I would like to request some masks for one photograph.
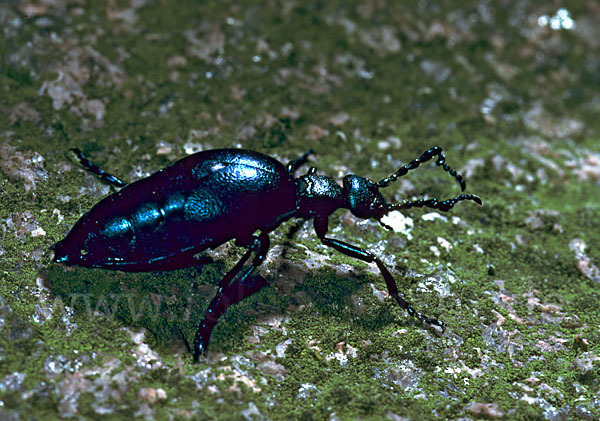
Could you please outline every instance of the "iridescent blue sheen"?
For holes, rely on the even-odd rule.
[[[255,269],[264,261],[270,245],[268,233],[290,218],[314,219],[314,231],[323,244],[351,257],[377,265],[383,277],[390,295],[407,312],[421,321],[445,329],[444,323],[418,312],[400,296],[395,279],[379,258],[369,251],[337,239],[327,237],[329,215],[341,208],[349,209],[357,218],[374,218],[387,228],[381,218],[392,211],[424,206],[446,212],[460,201],[469,200],[482,204],[476,195],[464,194],[447,200],[423,199],[397,204],[386,203],[380,191],[411,170],[437,156],[436,164],[454,178],[464,191],[466,184],[462,176],[446,164],[442,149],[435,146],[377,183],[352,174],[346,176],[341,187],[332,177],[318,175],[313,167],[303,176],[296,178],[293,173],[307,161],[311,151],[285,166],[273,158],[253,151],[230,149],[205,151],[187,157],[146,178],[126,186],[120,191],[102,200],[78,221],[66,238],[54,245],[56,263],[132,271],[166,270],[200,264],[197,253],[235,239],[237,244],[247,248],[246,253],[219,283],[218,291],[205,313],[194,340],[194,360],[206,350],[213,327],[229,306],[255,293],[268,284],[264,278],[254,274]],[[83,166],[119,188],[126,183],[105,172],[89,161],[81,151],[74,150]]]
[[[279,161],[257,152],[228,149],[201,152],[187,157],[146,178],[128,185],[118,192],[102,200],[77,222],[67,237],[55,245],[56,260],[66,264],[134,271],[160,270],[183,254],[189,255],[234,239],[241,244],[248,244],[256,230],[270,231],[292,215],[296,209],[296,182]]]

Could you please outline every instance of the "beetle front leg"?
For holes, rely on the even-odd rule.
[[[209,305],[208,309],[204,312],[204,318],[199,327],[196,333],[194,341],[194,361],[198,361],[200,355],[206,351],[212,330],[217,323],[220,317],[224,314],[228,307],[254,294],[264,287],[268,285],[267,281],[259,275],[251,276],[254,271],[264,260],[270,244],[270,241],[266,233],[261,233],[258,237],[254,237],[254,241],[246,253],[226,275],[219,283],[219,287],[217,293]],[[242,270],[243,266],[252,252],[256,253],[251,265],[238,278],[231,282]]]
[[[331,247],[344,254],[351,257],[356,258],[369,263],[375,262],[383,276],[389,293],[395,300],[401,308],[405,309],[411,316],[415,317],[420,321],[432,325],[439,326],[442,330],[442,334],[445,330],[445,324],[441,321],[427,316],[417,311],[405,300],[400,296],[397,288],[396,281],[380,259],[371,252],[342,241],[324,236],[327,231],[327,220],[323,218],[315,218],[315,229],[319,238],[324,245]]]

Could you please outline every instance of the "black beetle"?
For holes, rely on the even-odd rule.
[[[194,339],[194,360],[206,350],[212,329],[229,306],[255,293],[267,285],[266,279],[252,273],[264,260],[270,245],[268,234],[289,218],[314,219],[314,229],[321,242],[349,256],[368,262],[375,262],[384,277],[389,293],[401,307],[421,321],[445,329],[444,323],[415,311],[399,294],[395,280],[379,258],[370,252],[342,241],[327,237],[329,215],[341,208],[349,209],[356,217],[375,219],[388,228],[380,219],[391,211],[423,206],[448,212],[458,201],[471,200],[481,205],[479,197],[467,193],[441,202],[436,199],[410,201],[400,204],[388,204],[378,191],[421,164],[437,156],[436,163],[457,180],[464,191],[466,184],[462,177],[447,165],[441,147],[433,147],[388,177],[376,183],[352,174],[344,176],[342,187],[330,177],[319,175],[312,166],[305,175],[295,178],[294,172],[308,160],[311,150],[285,166],[273,158],[258,152],[240,149],[222,149],[199,152],[182,159],[148,177],[128,185],[94,165],[78,149],[73,149],[83,166],[114,186],[124,188],[102,200],[78,220],[66,238],[54,245],[54,262],[70,265],[128,271],[161,271],[196,265],[202,262],[195,257],[199,252],[217,247],[232,239],[248,250],[219,283],[217,293],[205,313]],[[243,267],[254,252],[254,258],[248,267]]]

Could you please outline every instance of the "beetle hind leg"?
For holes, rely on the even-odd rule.
[[[194,352],[193,359],[197,362],[201,354],[205,353],[208,345],[211,333],[219,318],[224,314],[228,307],[258,292],[269,283],[261,276],[259,275],[250,276],[246,273],[244,275],[225,288],[219,291],[216,296],[212,300],[196,333],[194,341]],[[248,271],[252,271],[251,267]]]
[[[114,186],[114,187],[121,188],[128,184],[117,177],[106,172],[90,161],[87,158],[84,153],[80,150],[76,148],[69,149],[75,154],[81,165],[87,170],[97,175],[104,181]]]
[[[200,355],[206,352],[212,330],[217,323],[220,317],[224,314],[228,307],[254,294],[269,284],[261,275],[251,275],[254,271],[264,260],[270,244],[267,233],[262,233],[258,236],[254,237],[254,240],[246,253],[226,275],[220,282],[217,293],[209,305],[204,314],[204,318],[200,324],[194,339],[193,355],[194,361],[198,361]],[[254,251],[255,256],[250,266],[246,270],[242,271],[244,265]]]

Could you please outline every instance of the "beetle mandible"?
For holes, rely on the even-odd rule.
[[[195,336],[193,354],[196,361],[207,348],[211,333],[219,318],[229,306],[255,293],[267,285],[267,280],[252,273],[264,261],[270,245],[268,234],[290,218],[313,219],[315,233],[322,243],[348,256],[377,265],[385,281],[389,293],[401,307],[420,321],[445,329],[444,323],[414,310],[400,295],[394,278],[378,257],[367,250],[327,236],[329,216],[338,209],[345,208],[360,219],[373,218],[390,230],[380,219],[391,211],[421,206],[448,212],[458,201],[470,200],[482,205],[479,196],[464,194],[442,201],[435,199],[409,201],[399,204],[387,203],[379,191],[423,163],[437,157],[436,164],[455,178],[464,192],[466,184],[462,176],[446,164],[442,148],[435,146],[377,183],[353,174],[345,175],[342,187],[333,178],[319,174],[312,166],[305,175],[295,177],[295,172],[308,161],[311,150],[286,165],[262,153],[240,149],[222,149],[202,151],[188,156],[143,179],[127,184],[96,166],[78,149],[73,150],[84,167],[121,190],[103,199],[77,221],[67,236],[53,246],[55,254],[53,261],[61,264],[137,272],[170,270],[200,264],[195,255],[205,250],[215,248],[231,240],[248,250],[219,283],[217,292],[206,311]],[[245,265],[253,253],[253,261]]]

